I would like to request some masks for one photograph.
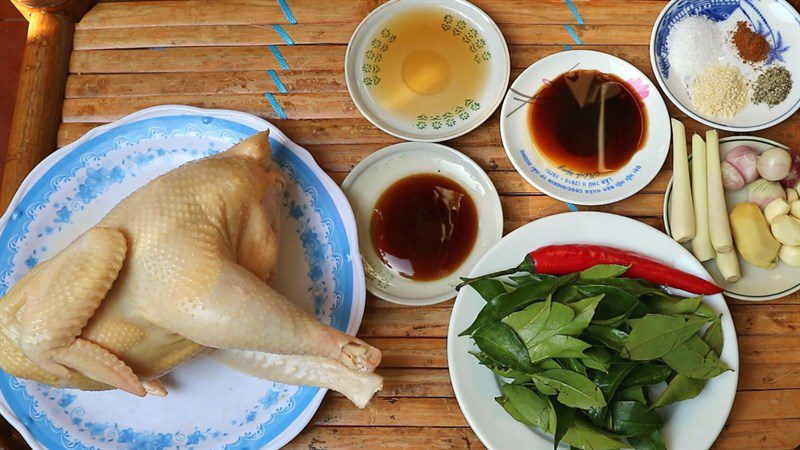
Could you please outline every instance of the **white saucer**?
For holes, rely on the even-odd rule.
[[[757,267],[750,264],[739,255],[739,261],[742,274],[742,278],[734,283],[728,283],[718,270],[716,262],[712,259],[702,263],[706,270],[710,273],[716,284],[725,290],[724,294],[733,298],[749,301],[766,301],[785,297],[800,290],[800,268],[791,266],[779,260],[776,266],[770,270]],[[788,148],[783,145],[774,141],[759,137],[751,136],[732,136],[720,139],[720,148],[721,160],[730,151],[736,147],[743,145],[749,146],[761,153],[772,147]],[[671,236],[670,225],[670,205],[672,198],[672,181],[671,179],[664,195],[663,215],[666,233]],[[738,191],[726,191],[726,200],[728,211],[732,210],[735,205],[747,201],[747,191],[746,187]],[[691,250],[691,242],[687,242],[683,246]]]
[[[352,206],[356,219],[368,290],[379,297],[392,302],[407,305],[430,305],[450,299],[456,295],[454,288],[460,278],[470,271],[479,258],[501,238],[503,230],[503,214],[498,193],[486,173],[473,161],[458,151],[440,144],[407,142],[391,145],[372,154],[355,167],[343,182],[342,187]],[[390,185],[403,178],[421,173],[433,173],[445,176],[457,182],[469,193],[475,203],[479,220],[478,234],[472,251],[463,263],[447,277],[430,281],[417,281],[403,277],[384,264],[375,251],[370,236],[370,223],[374,205]]]
[[[348,44],[345,60],[345,77],[349,93],[358,109],[372,124],[391,135],[407,140],[423,142],[438,142],[458,137],[472,130],[488,119],[500,104],[509,82],[510,70],[510,58],[508,48],[501,31],[490,17],[476,6],[464,0],[391,0],[373,10],[357,27]],[[448,105],[441,111],[424,112],[415,119],[402,118],[388,111],[374,100],[368,91],[374,77],[365,69],[379,66],[382,52],[390,48],[396,36],[387,28],[381,29],[385,22],[398,14],[421,6],[443,8],[451,18],[443,18],[442,27],[463,36],[464,43],[480,56],[481,64],[489,64],[489,73],[483,90],[473,98],[465,98],[457,104]],[[457,75],[469,76],[469,72],[462,67],[462,72]],[[379,30],[386,35],[379,35]]]
[[[666,107],[655,86],[640,70],[622,59],[600,52],[584,50],[572,50],[555,54],[542,59],[530,66],[514,81],[501,108],[500,127],[504,148],[515,169],[531,184],[544,193],[559,200],[582,205],[600,205],[615,202],[631,196],[646,186],[659,172],[668,154],[670,138],[669,116]],[[645,146],[635,153],[627,165],[612,173],[596,175],[577,174],[563,167],[557,167],[540,154],[536,148],[530,132],[529,115],[530,106],[517,99],[523,94],[531,97],[547,82],[572,69],[588,69],[613,74],[625,80],[636,89],[645,106],[648,127]]]
[[[709,275],[691,253],[670,238],[652,227],[622,216],[596,212],[576,212],[549,216],[529,223],[508,234],[477,263],[469,276],[475,276],[517,265],[529,251],[548,245],[575,243],[605,245],[636,252],[707,280]],[[447,339],[448,366],[453,389],[462,412],[481,442],[489,449],[553,449],[552,436],[518,422],[508,415],[493,398],[500,395],[500,380],[491,370],[481,365],[470,352],[478,349],[470,337],[457,335],[469,326],[486,303],[474,289],[461,289],[452,310]],[[704,302],[721,315],[724,343],[721,358],[732,370],[710,380],[700,395],[691,400],[678,402],[658,410],[664,419],[663,436],[668,449],[709,449],[725,424],[736,394],[739,369],[739,358],[736,334],[731,314],[722,295],[705,296]],[[557,449],[568,450],[570,445],[562,443]]]

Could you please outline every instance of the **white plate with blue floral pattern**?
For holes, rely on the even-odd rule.
[[[201,109],[183,106],[160,106],[137,112],[109,125],[99,127],[45,159],[27,176],[0,222],[0,295],[40,261],[52,256],[105,215],[119,201],[150,180],[190,160],[220,152],[257,131],[269,129],[274,160],[289,179],[282,203],[279,266],[293,268],[279,272],[275,288],[326,323],[354,334],[360,325],[365,301],[364,279],[353,213],[343,193],[304,150],[263,119],[239,112]],[[169,396],[139,398],[120,391],[92,392],[55,388],[0,373],[0,412],[20,431],[32,448],[100,449],[279,448],[299,433],[313,415],[327,390],[278,384],[243,375],[205,357],[180,367],[165,377]]]
[[[668,98],[680,109],[691,117],[709,126],[734,132],[756,131],[776,125],[789,117],[800,108],[800,38],[800,14],[785,0],[673,0],[664,7],[654,25],[650,42],[650,59],[657,82]],[[793,84],[787,98],[771,108],[764,104],[754,104],[750,100],[743,110],[729,118],[707,116],[701,113],[692,104],[687,86],[690,78],[678,75],[670,66],[667,39],[673,26],[687,16],[703,16],[714,22],[724,31],[734,28],[738,21],[744,21],[754,30],[766,38],[771,48],[766,60],[756,71],[743,62],[725,60],[724,63],[740,67],[755,78],[757,72],[773,65],[784,66],[791,74]],[[751,78],[748,99],[752,93],[752,85],[755,80]]]

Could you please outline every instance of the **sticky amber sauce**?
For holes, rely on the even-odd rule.
[[[404,178],[391,185],[380,197],[376,203],[371,217],[370,232],[372,243],[381,260],[388,266],[404,277],[422,281],[439,279],[452,273],[464,262],[475,244],[478,228],[478,217],[474,201],[461,185],[451,179],[435,174],[420,174]]]
[[[529,118],[530,129],[536,148],[549,160],[555,164],[582,173],[602,173],[616,171],[628,163],[636,152],[641,149],[646,141],[647,117],[644,103],[633,87],[617,76],[593,70],[574,70],[563,74],[543,86],[533,100]]]

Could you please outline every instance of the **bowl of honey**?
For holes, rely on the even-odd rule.
[[[510,61],[507,45],[497,25],[480,9],[465,0],[394,0],[381,5],[370,13],[355,30],[348,45],[345,61],[345,78],[350,95],[360,112],[377,127],[390,134],[408,140],[424,142],[437,142],[463,135],[484,122],[501,103],[509,81]]]
[[[517,171],[530,183],[543,192],[562,201],[584,205],[599,205],[615,202],[631,196],[649,184],[661,168],[668,154],[670,138],[669,118],[666,106],[652,82],[634,66],[619,58],[596,51],[574,50],[559,53],[543,58],[526,69],[515,81],[506,96],[501,111],[501,134],[505,150]]]
[[[499,196],[486,173],[471,159],[450,147],[432,143],[405,142],[385,147],[362,161],[344,180],[342,187],[353,208],[358,230],[360,251],[363,259],[368,290],[377,296],[392,302],[409,305],[429,305],[455,297],[455,287],[459,282],[459,275],[467,273],[484,253],[502,237],[503,217]]]

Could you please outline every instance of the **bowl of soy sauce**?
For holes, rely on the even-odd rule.
[[[453,298],[461,274],[468,273],[482,255],[500,239],[503,229],[503,216],[499,196],[489,177],[475,162],[456,150],[440,144],[407,142],[392,145],[375,152],[358,164],[343,182],[342,187],[353,208],[358,230],[360,252],[363,260],[368,290],[380,298],[405,305],[429,305]]]
[[[579,50],[554,54],[533,64],[518,77],[506,95],[501,113],[501,134],[506,152],[516,169],[527,181],[546,194],[566,202],[584,205],[595,205],[611,203],[633,195],[647,185],[659,171],[667,156],[669,145],[669,117],[664,103],[652,82],[634,66],[619,58],[600,52]]]

